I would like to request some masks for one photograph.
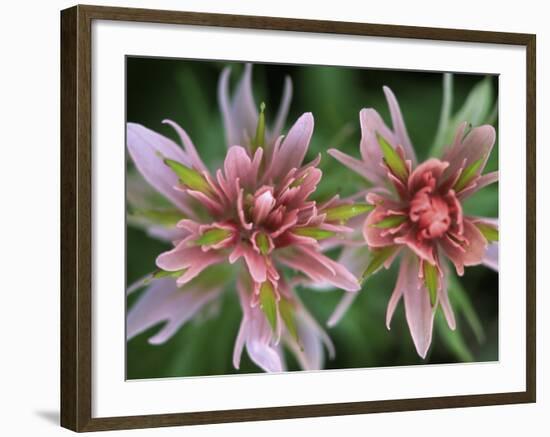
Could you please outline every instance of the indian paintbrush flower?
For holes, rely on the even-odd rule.
[[[370,259],[361,279],[366,280],[384,266],[388,268],[397,258],[400,265],[397,282],[387,308],[386,324],[389,329],[392,316],[400,298],[404,298],[406,319],[418,354],[424,359],[431,343],[433,320],[437,307],[441,306],[449,327],[455,330],[455,320],[448,296],[447,287],[448,263],[452,264],[460,276],[464,274],[464,267],[484,263],[496,270],[498,263],[498,227],[495,220],[466,216],[463,211],[463,201],[482,188],[498,180],[498,172],[481,175],[495,141],[495,129],[487,124],[467,131],[467,123],[460,124],[453,142],[440,158],[431,158],[418,165],[396,98],[388,87],[383,88],[389,105],[393,128],[389,129],[375,109],[364,109],[359,112],[362,136],[360,146],[362,160],[358,160],[334,149],[328,151],[332,156],[373,183],[366,197],[367,203],[374,207],[365,220],[362,229],[363,237],[371,252]],[[353,300],[353,296],[346,296],[328,324],[335,324]],[[343,251],[355,251],[352,247]],[[346,252],[343,258],[351,258]]]
[[[314,122],[311,113],[302,114],[285,136],[270,137],[281,129],[288,108],[289,84],[273,131],[266,130],[263,104],[259,115],[255,110],[250,87],[250,67],[247,66],[233,102],[229,101],[227,91],[228,70],[224,70],[220,83],[220,98],[229,147],[223,167],[210,174],[186,132],[174,122],[165,120],[179,135],[183,148],[159,134],[138,124],[127,123],[127,142],[129,153],[137,168],[149,184],[166,197],[181,212],[181,218],[171,230],[174,248],[158,255],[156,262],[158,268],[148,289],[128,314],[128,339],[161,321],[168,321],[150,341],[156,344],[165,342],[187,321],[208,303],[217,299],[225,288],[229,276],[223,272],[213,279],[210,271],[220,266],[242,265],[233,269],[243,316],[236,342],[233,363],[238,368],[243,347],[257,365],[267,371],[281,371],[285,367],[281,344],[287,344],[303,368],[314,369],[322,367],[324,343],[332,356],[334,352],[330,339],[304,307],[280,268],[285,266],[308,277],[312,282],[327,282],[336,287],[353,292],[359,289],[358,280],[346,268],[323,254],[319,241],[333,238],[350,231],[345,221],[370,209],[369,205],[341,201],[337,196],[321,204],[309,199],[323,175],[318,168],[319,158],[306,165],[302,165],[313,131]],[[257,124],[251,130],[253,118]]]

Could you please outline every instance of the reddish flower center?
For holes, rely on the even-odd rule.
[[[448,204],[442,197],[436,194],[432,194],[430,187],[425,187],[417,192],[414,196],[410,205],[409,216],[412,221],[417,223],[420,236],[426,239],[438,238],[447,232],[451,224],[451,218]]]

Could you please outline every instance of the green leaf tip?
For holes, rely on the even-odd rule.
[[[425,261],[423,263],[423,268],[424,282],[429,294],[432,307],[435,305],[436,301],[439,284],[439,279],[437,267]]]
[[[181,183],[190,189],[195,191],[199,191],[205,194],[213,194],[212,190],[208,182],[204,177],[204,176],[197,171],[184,165],[177,161],[166,158],[164,162],[178,177]]]
[[[267,319],[271,327],[274,332],[276,331],[277,323],[277,305],[275,293],[272,285],[270,281],[265,281],[260,287],[260,307]]]
[[[458,179],[454,185],[453,188],[456,193],[458,193],[468,186],[472,181],[475,178],[476,174],[484,160],[484,157],[482,157],[464,169],[461,173]]]
[[[194,241],[195,244],[200,246],[207,245],[205,246],[216,244],[226,239],[232,235],[232,232],[228,230],[219,228],[215,228],[207,231],[202,234],[199,238]]]
[[[297,235],[302,236],[308,237],[312,238],[316,240],[321,240],[329,238],[335,236],[336,232],[331,231],[314,227],[301,227],[293,230],[292,232]]]
[[[326,214],[326,220],[331,221],[337,221],[344,222],[352,218],[362,214],[373,210],[375,206],[364,203],[356,203],[354,204],[350,204],[342,205],[327,209],[325,212]]]
[[[297,328],[295,318],[293,305],[286,299],[282,298],[279,302],[279,310],[281,317],[286,327],[292,338],[298,342],[299,340]]]
[[[363,283],[366,279],[379,270],[388,259],[397,251],[398,247],[397,244],[393,246],[389,246],[376,250],[371,253],[371,257],[369,263],[362,276],[360,282]]]
[[[489,243],[495,242],[499,241],[499,229],[495,226],[482,222],[477,222],[475,224],[478,229],[483,235]]]
[[[303,175],[299,178],[294,180],[290,185],[290,186],[288,187],[293,188],[300,186],[305,180],[309,174],[309,170],[306,170]]]
[[[182,212],[176,209],[139,209],[131,212],[130,216],[138,219],[142,218],[150,222],[166,227],[172,227],[176,225],[179,221],[185,218]]]
[[[166,278],[177,278],[181,276],[181,275],[185,273],[186,269],[183,269],[175,271],[167,271],[159,269],[152,273],[150,277],[146,282],[146,283],[150,282],[150,280]]]
[[[262,255],[267,255],[269,252],[270,246],[269,241],[267,235],[262,232],[261,232],[257,234],[255,241]]]
[[[383,136],[378,133],[377,132],[376,136],[384,157],[384,160],[388,168],[402,181],[407,181],[409,173],[405,161],[399,154],[389,143]]]
[[[403,215],[392,215],[394,216],[389,216],[376,223],[371,224],[370,226],[373,227],[383,229],[387,229],[395,227],[400,225],[406,221],[407,220],[407,216]]]
[[[255,152],[255,150],[260,147],[264,147],[265,143],[265,132],[266,128],[265,117],[265,109],[266,105],[263,101],[260,105],[260,111],[254,139],[252,144]]]

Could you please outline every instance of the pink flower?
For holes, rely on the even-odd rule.
[[[217,298],[224,288],[227,277],[222,276],[211,281],[201,272],[224,263],[242,263],[246,268],[239,273],[237,287],[244,316],[235,345],[234,364],[238,369],[242,350],[246,346],[249,356],[258,366],[267,371],[281,371],[285,366],[280,344],[285,344],[293,351],[304,368],[321,368],[323,359],[323,342],[332,354],[331,341],[309,314],[282,276],[279,268],[286,266],[306,276],[313,282],[325,282],[351,292],[359,290],[357,279],[344,267],[321,253],[320,241],[351,230],[340,223],[342,212],[349,213],[355,206],[346,204],[336,197],[321,205],[310,199],[323,173],[317,168],[319,158],[306,165],[302,165],[313,131],[313,116],[308,112],[299,118],[285,137],[279,137],[271,146],[267,144],[262,113],[259,117],[254,140],[245,148],[239,145],[230,146],[223,167],[212,175],[205,167],[188,135],[175,122],[167,121],[179,134],[183,149],[168,139],[140,125],[129,123],[127,133],[129,154],[144,178],[179,209],[182,217],[173,231],[175,248],[159,255],[156,262],[160,270],[157,275],[163,283],[159,287],[155,282],[128,315],[128,338],[163,320],[169,321],[150,341],[157,343],[165,341],[204,305]],[[270,159],[266,159],[264,145],[269,149]],[[184,287],[185,293],[178,292],[178,287]]]
[[[393,130],[389,129],[374,109],[363,109],[360,113],[362,135],[360,148],[362,157],[361,161],[333,149],[328,153],[375,184],[366,196],[367,202],[375,207],[363,223],[363,237],[372,253],[370,262],[364,274],[364,280],[384,265],[387,269],[399,255],[400,267],[396,285],[388,305],[386,321],[388,329],[395,308],[400,299],[404,297],[406,318],[418,354],[424,358],[430,346],[434,314],[440,304],[450,329],[455,329],[455,318],[447,295],[447,261],[454,265],[458,275],[464,275],[464,267],[485,263],[496,270],[498,266],[498,246],[493,242],[499,238],[496,221],[463,215],[462,202],[485,186],[498,180],[498,172],[481,175],[495,140],[495,129],[487,124],[466,132],[466,122],[459,127],[453,143],[440,159],[432,158],[418,165],[395,97],[389,88],[383,87],[390,108]],[[352,296],[346,296],[328,324],[334,324],[353,300]],[[351,256],[345,252],[355,250],[345,249],[344,258]]]

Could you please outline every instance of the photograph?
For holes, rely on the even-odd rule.
[[[316,371],[499,361],[499,242],[498,75],[444,71],[399,70],[332,65],[308,65],[171,58],[126,55],[125,60],[125,102],[126,290],[111,289],[126,300],[126,380],[232,375],[271,372]]]

